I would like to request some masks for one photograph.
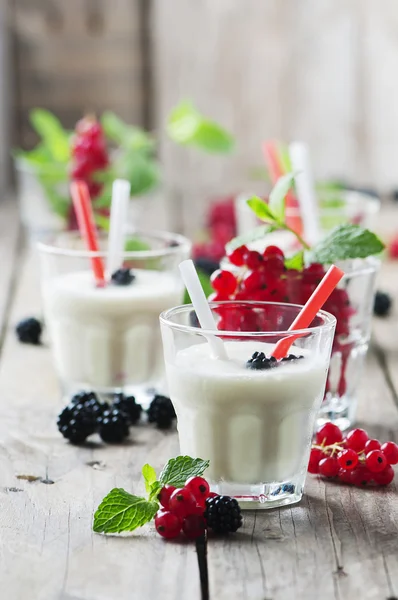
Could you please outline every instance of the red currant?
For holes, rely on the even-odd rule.
[[[357,466],[358,462],[358,454],[354,450],[350,449],[345,449],[347,450],[343,450],[338,454],[337,459],[339,465],[342,469],[351,470]]]
[[[254,271],[257,270],[263,266],[264,262],[263,256],[259,253],[260,252],[250,250],[245,254],[244,258],[244,262],[248,268]]]
[[[193,495],[198,503],[204,505],[210,491],[209,483],[202,477],[198,476],[189,478],[185,484],[185,488],[189,489],[189,490]]]
[[[391,466],[392,465],[387,465],[387,466],[383,471],[376,473],[373,474],[373,478],[376,484],[379,485],[387,485],[393,481],[395,475],[394,470]]]
[[[227,254],[227,256],[229,260],[233,265],[238,266],[243,266],[244,262],[244,258],[245,256],[248,252],[248,248],[244,245],[243,245],[232,251],[233,252]]]
[[[159,511],[155,518],[155,527],[158,533],[163,537],[167,539],[171,539],[176,538],[179,534],[181,530],[181,522],[178,516],[168,511]]]
[[[216,270],[211,276],[211,282],[214,290],[219,293],[230,295],[235,291],[237,282],[235,276],[230,271],[224,270]]]
[[[338,473],[338,477],[341,482],[349,484],[352,483],[352,470],[340,469]]]
[[[176,489],[174,486],[168,485],[166,484],[160,491],[158,497],[160,503],[165,509],[169,509],[169,503],[170,497],[175,490]]]
[[[319,473],[328,478],[336,477],[339,471],[339,466],[337,460],[333,457],[329,456],[320,460],[319,465]]]
[[[380,450],[381,446],[381,443],[376,439],[369,439],[366,443],[364,447],[365,452],[366,454],[371,451],[374,450]]]
[[[196,508],[196,502],[195,498],[189,489],[185,488],[177,488],[172,494],[169,500],[169,510],[179,517],[183,518],[188,515],[194,513]]]
[[[311,450],[308,467],[308,472],[314,474],[318,473],[319,467],[319,463],[323,456],[324,456],[322,451],[321,450],[316,448],[312,448]]]
[[[206,529],[206,525],[204,517],[196,514],[191,514],[184,519],[183,526],[182,528],[186,536],[190,539],[196,539],[204,534]]]
[[[386,458],[389,465],[394,465],[398,463],[398,445],[393,442],[386,442],[381,446],[381,450]]]
[[[214,293],[209,295],[208,300],[210,302],[216,302],[225,301],[229,300],[229,296],[224,293]]]
[[[349,432],[346,438],[346,444],[348,448],[351,448],[357,452],[359,452],[363,450],[368,439],[368,435],[365,430],[357,428]]]
[[[336,443],[342,442],[343,437],[342,433],[338,426],[331,422],[327,422],[319,429],[316,435],[316,440],[317,444],[330,445]]]
[[[220,495],[214,492],[209,492],[208,497],[209,498],[218,497],[216,496]]]
[[[263,252],[263,257],[280,256],[283,260],[284,258],[284,254],[282,250],[278,247],[274,245],[269,245],[271,246],[266,247],[264,251]]]
[[[388,462],[385,456],[381,450],[373,450],[367,454],[366,453],[366,458],[365,463],[367,468],[373,473],[377,473],[383,471],[388,464]]]
[[[322,264],[316,263],[312,263],[304,269],[303,274],[304,282],[307,283],[318,284],[324,275],[325,273],[324,269]]]
[[[365,487],[371,482],[372,478],[372,473],[368,470],[366,466],[362,465],[358,465],[352,472],[351,477],[351,483],[358,487]]]
[[[282,256],[276,255],[269,256],[265,256],[263,259],[263,266],[266,270],[268,274],[269,273],[280,275],[284,270],[284,260]]]
[[[260,271],[255,271],[248,273],[242,281],[242,288],[246,293],[249,292],[249,293],[257,290],[266,288],[266,281],[265,274]]]

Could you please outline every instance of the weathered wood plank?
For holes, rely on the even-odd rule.
[[[2,416],[0,423],[0,580],[9,600],[25,600],[30,597],[40,600],[137,600],[157,598],[174,600],[188,597],[198,600],[200,595],[199,574],[194,544],[164,543],[149,525],[129,538],[105,537],[91,532],[93,512],[103,497],[116,485],[136,493],[143,492],[139,470],[146,461],[160,469],[169,457],[178,453],[176,432],[163,433],[144,426],[134,428],[131,442],[115,447],[93,444],[83,448],[73,447],[64,441],[56,429],[56,416],[60,408],[60,396],[48,349],[22,345],[17,342],[12,329],[15,321],[27,314],[40,314],[40,303],[36,257],[29,253],[23,265],[18,271],[18,285],[0,367],[0,408]],[[32,475],[54,483],[32,482],[17,478],[21,475]]]
[[[0,204],[0,248],[1,263],[0,274],[0,352],[4,333],[4,324],[9,305],[13,279],[15,279],[19,252],[21,243],[20,236],[20,227],[18,219],[18,208],[15,199],[7,196],[4,201]]]

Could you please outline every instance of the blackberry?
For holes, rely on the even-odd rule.
[[[167,429],[171,427],[173,419],[177,417],[172,403],[170,398],[160,395],[155,395],[147,411],[148,417],[148,421],[151,423],[155,423],[159,429]]]
[[[288,362],[296,360],[303,359],[304,357],[303,355],[299,355],[299,356],[291,354],[289,354],[281,359],[281,362]]]
[[[85,406],[92,414],[97,421],[105,410],[109,409],[109,405],[106,403],[101,403],[98,398],[94,392],[90,392],[80,391],[73,396],[71,400],[71,404],[76,405],[81,404]]]
[[[57,422],[58,428],[62,435],[72,443],[78,445],[83,443],[91,435],[97,431],[97,417],[92,407],[82,403],[71,403],[59,414]]]
[[[114,272],[111,276],[112,283],[116,285],[122,286],[126,286],[131,284],[135,278],[135,276],[129,268],[120,268]]]
[[[112,409],[104,411],[98,420],[100,436],[104,442],[111,443],[119,443],[129,436],[129,417],[122,411],[116,408],[112,408]]]
[[[251,358],[246,362],[246,368],[254,370],[265,370],[273,368],[277,365],[277,360],[273,357],[266,357],[263,352],[254,352]]]
[[[390,313],[392,305],[392,298],[386,293],[379,291],[377,291],[375,295],[373,312],[377,316],[383,317],[388,315]]]
[[[236,499],[226,496],[214,496],[206,499],[206,506],[204,516],[208,527],[216,533],[225,534],[232,532],[236,532],[242,525],[242,517],[240,507]]]
[[[116,395],[113,403],[113,407],[123,412],[128,416],[130,424],[133,425],[137,423],[140,419],[142,411],[142,406],[136,403],[135,397],[133,396],[126,397],[121,393]]]
[[[20,342],[28,344],[39,345],[41,342],[42,327],[42,323],[37,319],[32,317],[21,320],[16,327],[16,333],[18,338]]]

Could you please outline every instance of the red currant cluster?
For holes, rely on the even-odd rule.
[[[209,238],[208,242],[198,243],[193,246],[193,255],[194,259],[207,259],[218,263],[225,254],[225,246],[236,234],[236,222],[234,204],[234,200],[231,196],[227,198],[216,200],[211,204],[206,221],[206,226]]]
[[[88,186],[91,198],[96,198],[101,193],[102,185],[93,178],[95,172],[105,168],[109,163],[109,159],[102,127],[95,118],[90,117],[86,117],[77,122],[72,148],[72,168],[71,175],[73,179],[84,180]]]
[[[378,439],[370,439],[366,431],[358,428],[350,431],[345,438],[338,426],[330,422],[321,427],[316,435],[315,442],[312,447],[308,468],[309,473],[319,474],[327,478],[338,478],[341,482],[361,487],[366,486],[373,482],[376,485],[388,485],[394,478],[394,470],[391,465],[398,464],[398,446],[392,441],[382,444]]]
[[[159,494],[159,501],[162,507],[157,513],[155,520],[155,526],[158,533],[163,537],[169,539],[177,537],[182,530],[189,539],[195,539],[203,535],[206,528],[204,513],[206,505],[206,499],[218,495],[210,491],[209,484],[203,477],[196,476],[188,479],[183,488],[176,488],[170,485],[165,485],[161,490]]]

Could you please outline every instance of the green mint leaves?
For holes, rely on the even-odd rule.
[[[209,461],[187,456],[179,456],[168,461],[161,473],[158,481],[155,469],[147,463],[142,469],[142,473],[148,498],[133,495],[120,488],[114,488],[102,501],[94,515],[93,530],[98,533],[120,533],[126,531],[133,531],[149,522],[154,518],[159,507],[157,497],[163,485],[168,484],[181,488],[189,477],[202,475],[209,465]]]
[[[36,108],[31,111],[30,115],[30,119],[32,126],[42,140],[43,144],[46,148],[51,156],[56,162],[65,163],[70,159],[70,150],[69,133],[65,131],[61,123],[57,117],[49,111],[41,108]]]
[[[194,459],[188,456],[180,456],[174,459],[170,459],[160,474],[159,480],[163,485],[166,484],[172,485],[175,487],[182,487],[188,478],[195,476],[201,476],[210,464],[208,460],[203,460],[198,458]]]
[[[173,109],[168,119],[167,128],[168,134],[173,141],[179,144],[196,147],[210,153],[226,153],[231,152],[234,146],[234,139],[229,133],[216,123],[206,118],[188,101],[182,101],[178,106]]]
[[[372,232],[357,225],[347,223],[337,227],[332,231],[312,249],[311,254],[312,260],[324,264],[329,264],[343,260],[359,258],[365,258],[369,256],[378,254],[384,249],[384,245],[378,237]]]

